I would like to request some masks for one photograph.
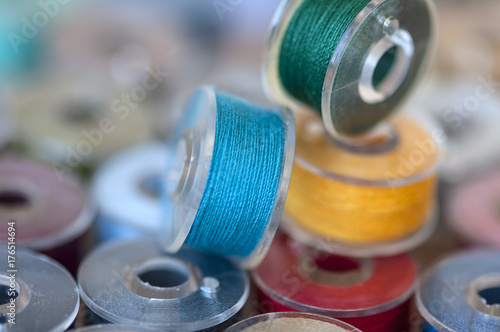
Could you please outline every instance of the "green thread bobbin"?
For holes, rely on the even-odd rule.
[[[419,77],[425,66],[429,53],[433,49],[434,7],[430,0],[283,0],[273,19],[268,39],[264,75],[268,93],[272,99],[293,109],[309,108],[321,114],[325,125],[330,135],[346,143],[358,145],[363,144],[387,130],[384,122],[400,105]]]

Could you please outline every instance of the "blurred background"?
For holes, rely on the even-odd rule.
[[[13,2],[2,0],[0,14],[0,146],[4,153],[14,153],[50,164],[62,172],[77,175],[89,182],[98,166],[119,152],[144,143],[158,140],[165,142],[174,128],[187,94],[200,84],[209,84],[264,105],[270,104],[262,87],[261,72],[267,31],[279,0],[230,1],[224,0],[41,0],[36,2],[25,0]],[[495,15],[500,12],[500,2],[496,0],[438,0],[438,39],[430,69],[404,108],[409,112],[425,117],[432,126],[434,138],[444,147],[444,160],[441,170],[441,218],[446,219],[447,202],[457,186],[500,167],[500,129],[500,73],[500,22]],[[446,246],[448,241],[438,241],[440,246]]]
[[[279,0],[70,0],[10,1],[0,0],[0,150],[2,154],[15,154],[49,164],[57,171],[79,177],[87,184],[91,183],[95,171],[105,162],[118,153],[152,141],[166,142],[175,126],[187,94],[200,84],[209,84],[264,105],[270,104],[262,87],[261,72],[267,31]],[[470,241],[450,226],[454,208],[452,201],[457,188],[500,168],[500,46],[500,0],[438,0],[438,40],[429,71],[404,108],[428,120],[434,137],[444,148],[444,159],[441,169],[441,226],[435,236],[417,252],[423,266],[438,255]],[[500,197],[495,202],[500,216]]]

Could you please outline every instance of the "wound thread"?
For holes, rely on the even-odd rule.
[[[214,149],[208,177],[199,209],[186,241],[190,245],[196,248],[224,255],[246,257],[252,253],[263,236],[272,214],[280,185],[283,166],[283,156],[285,152],[285,124],[278,113],[256,107],[242,100],[223,94],[217,94],[217,117]]]
[[[279,72],[281,80],[286,90],[297,99],[310,106],[321,115],[321,103],[324,81],[330,60],[341,38],[353,20],[371,0],[305,0],[297,9],[284,36],[279,57]]]
[[[401,118],[396,124],[396,131],[399,135],[399,143],[389,151],[370,154],[353,152],[339,146],[326,137],[322,130],[315,133],[311,131],[311,127],[322,128],[313,124],[320,120],[312,115],[299,115],[297,126],[297,136],[296,159],[285,210],[292,227],[296,225],[313,236],[335,242],[352,243],[360,245],[395,241],[408,237],[422,229],[429,219],[434,209],[436,178],[436,164],[438,160],[438,151],[433,142],[421,128],[410,121]]]

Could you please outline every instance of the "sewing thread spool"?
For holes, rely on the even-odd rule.
[[[78,312],[79,306],[79,294],[77,285],[71,275],[60,264],[45,256],[28,250],[18,248],[14,249],[15,253],[6,245],[2,245],[0,249],[0,257],[5,258],[0,261],[0,329],[13,332],[34,331],[47,331],[62,332],[67,330],[73,322]],[[14,324],[9,323],[9,319],[13,319]],[[14,256],[14,260],[7,258]]]
[[[96,225],[99,240],[104,242],[112,240],[137,238],[156,235],[160,232],[161,212],[162,179],[166,163],[167,147],[160,143],[150,143],[135,147],[119,154],[101,166],[93,181],[93,196],[99,206],[99,212]]]
[[[63,172],[70,168],[93,167],[109,157],[110,155],[130,146],[147,141],[151,138],[152,132],[144,111],[140,108],[139,101],[143,97],[140,91],[137,95],[131,93],[118,95],[111,84],[105,78],[80,75],[60,75],[38,82],[32,87],[27,88],[23,91],[17,91],[22,97],[14,101],[13,108],[19,130],[19,139],[26,147],[29,152],[39,158],[55,164]]]
[[[162,236],[166,251],[175,252],[185,242],[194,248],[232,257],[244,267],[256,266],[268,249],[279,223],[286,197],[293,161],[295,132],[292,114],[285,110],[267,110],[252,105],[243,100],[215,92],[214,88],[202,87],[193,94],[184,112],[184,116],[171,144],[167,167],[167,198],[165,203],[166,219]]]
[[[500,248],[500,172],[497,171],[486,175],[474,180],[459,187],[452,197],[448,208],[446,220],[449,226],[464,244],[496,248]]]
[[[472,251],[455,254],[442,259],[427,270],[420,282],[416,297],[417,306],[419,311],[426,323],[425,331],[431,332],[458,331],[500,331],[500,251]]]
[[[433,24],[434,8],[431,2],[426,0],[403,1],[399,0],[334,0],[284,0],[277,10],[268,36],[267,57],[264,68],[265,81],[269,97],[292,108],[302,108],[306,105],[323,116],[323,120],[329,134],[343,141],[359,144],[378,136],[382,129],[376,126],[396,109],[417,80],[433,43]]]
[[[259,332],[263,331],[270,332],[349,332],[361,332],[361,331],[349,325],[338,320],[323,316],[310,314],[301,313],[279,312],[281,313],[276,313],[260,315],[249,318],[234,325],[224,332]]]
[[[370,259],[353,259],[330,255],[299,244],[283,235],[277,235],[266,257],[252,275],[259,291],[261,310],[265,312],[296,311],[318,314],[339,319],[366,332],[376,331],[393,332],[403,331],[408,328],[410,300],[418,275],[416,264],[409,255]]]
[[[393,135],[380,143],[356,150],[331,140],[326,133],[319,119],[314,113],[297,113],[297,137],[295,163],[287,199],[282,227],[288,233],[297,240],[328,252],[349,256],[368,257],[393,255],[410,250],[427,239],[435,227],[434,208],[436,177],[440,149],[421,127],[409,119],[401,118],[394,122]]]
[[[195,331],[211,328],[227,321],[239,311],[247,300],[249,289],[249,281],[247,275],[233,263],[222,257],[187,248],[182,249],[175,255],[165,255],[151,239],[122,242],[115,242],[99,247],[85,259],[79,271],[78,279],[82,298],[88,308],[104,320],[114,323],[138,326],[154,330]]]
[[[95,209],[87,199],[87,195],[85,191],[75,178],[67,174],[59,174],[51,167],[15,157],[1,157],[0,165],[0,243],[8,243],[8,222],[15,221],[16,244],[22,246],[39,251],[54,259],[64,265],[71,273],[75,274],[80,260],[84,255],[90,240],[88,231],[92,223],[95,213]]]

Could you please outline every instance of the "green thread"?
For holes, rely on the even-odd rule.
[[[288,92],[297,99],[308,105],[321,114],[322,90],[329,62],[341,38],[349,26],[359,13],[369,4],[370,0],[305,0],[298,8],[290,22],[282,42],[279,60],[279,74],[283,85]]]

